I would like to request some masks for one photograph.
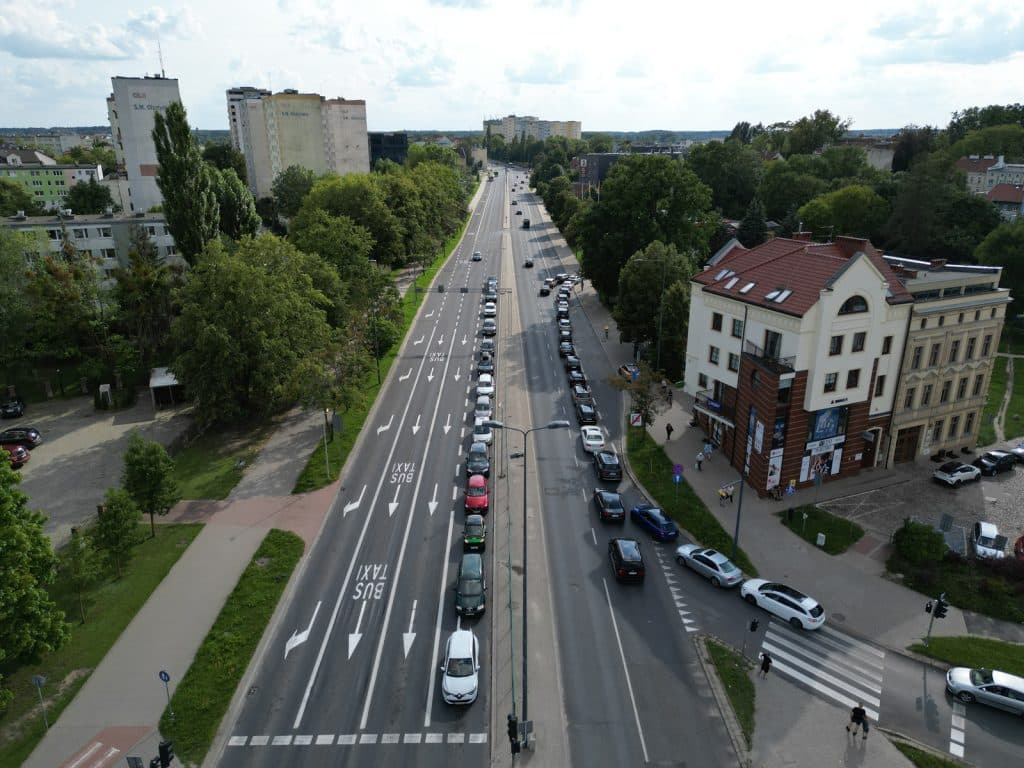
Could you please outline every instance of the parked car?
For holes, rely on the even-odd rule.
[[[981,470],[976,466],[956,461],[949,461],[933,471],[933,479],[937,480],[946,484],[951,487],[957,487],[966,482],[979,480],[981,476]]]
[[[492,318],[496,316],[497,310],[495,302],[489,301],[484,304],[483,313],[484,317],[490,317]]]
[[[600,480],[613,480],[617,481],[622,479],[622,467],[618,457],[613,450],[606,448],[596,451],[593,455],[593,459],[595,470]]]
[[[595,488],[593,495],[593,502],[601,520],[613,521],[621,523],[625,522],[625,510],[620,494],[599,488]]]
[[[684,544],[676,549],[676,561],[681,565],[685,565],[706,578],[716,587],[733,587],[743,582],[743,573],[725,555],[713,549],[703,547],[697,544]]]
[[[481,341],[480,346],[481,353],[487,353],[493,355],[495,351],[495,342],[493,338],[486,338]]]
[[[563,341],[559,343],[559,356],[564,357],[575,354],[575,351],[573,343],[569,341]]]
[[[618,372],[620,375],[628,381],[634,381],[640,376],[640,369],[638,365],[631,363],[627,363],[619,367]]]
[[[555,281],[553,277],[549,277],[544,279],[544,285],[550,289],[551,288],[555,285]]]
[[[602,430],[598,427],[593,425],[581,426],[581,438],[583,449],[586,453],[592,454],[597,451],[605,448],[605,439]]]
[[[973,525],[971,539],[977,557],[987,559],[1004,559],[1006,552],[1006,538],[999,535],[997,528],[993,523],[978,521]]]
[[[476,390],[477,396],[489,396],[493,395],[495,390],[494,388],[493,375],[484,373],[480,375],[476,386]]]
[[[1012,470],[1017,462],[1015,457],[1011,452],[995,450],[984,453],[973,462],[974,466],[979,468],[984,475],[993,476],[998,473],[1006,471]]]
[[[572,331],[568,330],[559,330],[559,343],[566,342],[572,343],[573,339]]]
[[[38,446],[42,441],[41,433],[36,429],[32,427],[13,427],[0,432],[0,444],[13,444],[23,446],[31,450]]]
[[[494,370],[494,366],[493,359],[490,354],[484,353],[481,357],[477,364],[477,372],[482,375],[486,373],[493,374]]]
[[[486,589],[483,568],[482,556],[478,553],[467,553],[462,555],[455,587],[456,597],[455,605],[456,611],[460,616],[473,616],[483,614],[486,609]]]
[[[483,475],[471,475],[467,480],[465,491],[465,500],[464,504],[466,513],[475,513],[486,514],[489,508],[489,498],[487,482]]]
[[[1009,449],[1009,452],[1013,454],[1015,458],[1018,463],[1024,463],[1024,442]]]
[[[497,331],[496,321],[492,318],[486,318],[483,322],[481,331],[483,336],[487,337],[490,336],[492,337],[496,335]]]
[[[465,469],[467,475],[481,475],[489,478],[490,464],[487,446],[482,442],[475,442],[471,443],[467,458]]]
[[[477,397],[474,408],[474,418],[479,419],[491,419],[493,414],[491,399],[487,395],[482,395]]]
[[[741,586],[740,593],[744,600],[765,610],[790,623],[794,628],[813,630],[820,628],[825,622],[826,617],[824,609],[812,598],[786,585],[761,579],[747,579]]]
[[[493,440],[493,433],[491,428],[484,419],[476,419],[472,436],[472,440],[476,442],[481,442],[487,445],[491,444]]]
[[[585,375],[582,370],[575,369],[568,372],[568,382],[571,389],[578,385],[587,386],[587,380]]]
[[[639,543],[633,539],[623,538],[611,538],[608,545],[608,555],[612,570],[617,580],[622,581],[628,581],[643,582],[645,577],[645,567]]]
[[[24,446],[15,444],[1,444],[0,448],[8,453],[11,467],[14,469],[18,469],[30,460],[30,452]]]
[[[539,290],[539,296],[546,296],[550,295],[550,289],[546,285],[542,285]]]
[[[0,417],[5,418],[19,418],[24,416],[26,406],[23,400],[19,397],[14,396],[6,398],[0,405]]]
[[[567,273],[559,273],[555,275],[555,279],[556,283],[561,284],[565,282],[569,277]]]
[[[1019,716],[1024,716],[1024,678],[996,670],[990,670],[982,668],[976,669],[965,667],[954,667],[947,671],[946,682],[946,690],[963,703],[977,702],[1007,711]]]
[[[572,331],[572,326],[571,321],[567,318],[557,318],[557,328],[560,330],[567,330]]]
[[[678,538],[679,532],[676,525],[660,508],[645,503],[634,506],[630,512],[631,521],[645,529],[658,541],[666,541]]]
[[[486,547],[486,523],[484,517],[478,514],[471,514],[466,516],[464,521],[463,542],[463,549],[465,552],[476,551],[483,551]]]
[[[567,372],[574,370],[582,370],[582,365],[581,360],[573,354],[565,356],[564,361],[564,367]]]
[[[574,385],[571,390],[571,394],[575,403],[593,403],[593,396],[591,388],[587,385]]]
[[[479,662],[479,646],[477,638],[471,631],[460,629],[453,632],[446,643],[444,659],[441,668],[442,676],[441,681],[442,697],[447,704],[467,705],[476,700],[478,692],[480,663]]]
[[[578,402],[575,407],[575,411],[578,423],[582,425],[597,425],[597,413],[595,408],[590,403]]]

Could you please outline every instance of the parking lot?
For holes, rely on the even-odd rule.
[[[31,453],[31,459],[20,471],[23,481],[21,487],[30,497],[30,508],[40,511],[47,517],[46,531],[57,545],[69,537],[71,527],[92,517],[106,490],[119,484],[129,434],[136,429],[145,437],[167,445],[186,429],[190,407],[164,408],[155,413],[147,392],[142,392],[136,405],[126,410],[112,412],[96,411],[91,397],[54,400],[44,403],[30,404],[24,418],[4,420],[0,427],[33,426],[41,432],[44,442]]]

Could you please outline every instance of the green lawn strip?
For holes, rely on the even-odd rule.
[[[175,475],[182,498],[187,500],[202,499],[220,500],[226,498],[242,477],[244,470],[257,456],[264,442],[269,438],[273,424],[267,423],[245,432],[230,430],[209,430],[174,455],[175,465]]]
[[[201,763],[212,743],[220,722],[261,638],[304,548],[303,540],[289,532],[273,529],[266,536],[230,595],[173,696],[171,703],[174,719],[166,709],[160,721],[160,734],[174,742],[176,754],[184,765]]]
[[[1004,418],[1004,434],[1007,439],[1014,439],[1024,435],[1024,358],[1013,360],[1014,371],[1010,399]]]
[[[925,751],[899,740],[889,740],[903,755],[911,761],[916,768],[960,768],[963,764],[940,757],[930,752]]]
[[[992,371],[986,404],[983,410],[979,430],[979,436],[978,443],[979,447],[991,445],[997,440],[993,422],[1002,403],[1006,390],[1007,383],[1006,364],[1006,359],[997,357],[993,360]]]
[[[1003,328],[999,344],[999,351],[1015,354],[1024,354],[1024,329],[1015,325],[1010,324],[1006,324]]]
[[[784,526],[808,542],[817,546],[817,534],[824,533],[826,538],[823,550],[830,555],[840,554],[844,552],[864,535],[864,530],[857,524],[832,514],[812,504],[807,504],[796,508],[790,520],[787,510],[776,513]],[[804,514],[808,515],[806,521],[802,518]]]
[[[38,673],[48,678],[42,694],[48,699],[47,712],[51,724],[105,655],[202,528],[200,524],[171,524],[158,526],[156,539],[149,538],[149,526],[147,522],[139,526],[140,542],[134,549],[132,558],[121,580],[108,580],[94,588],[86,597],[86,624],[81,624],[77,599],[58,584],[51,589],[51,594],[65,612],[71,625],[71,637],[65,645],[36,663],[4,668],[4,685],[14,693],[14,699],[0,722],[0,732],[5,734],[0,747],[0,766],[18,766],[43,736],[41,717],[23,721],[24,729],[11,726],[38,704],[38,695],[31,678]],[[76,672],[81,676],[58,693],[60,683]]]
[[[910,651],[946,662],[953,666],[994,669],[1024,677],[1024,645],[988,638],[973,636],[939,636],[931,638],[928,647],[918,643],[910,646]]]
[[[751,746],[754,727],[755,695],[755,687],[750,675],[753,664],[742,656],[723,644],[709,638],[706,643],[709,654],[727,694],[734,712],[743,732],[748,750]]]
[[[627,452],[631,469],[641,483],[654,497],[653,501],[705,546],[714,548],[731,555],[732,539],[687,482],[676,484],[672,481],[673,462],[668,458],[662,447],[641,429],[629,427],[627,435]],[[737,549],[735,564],[749,576],[755,577],[759,574],[742,549]]]

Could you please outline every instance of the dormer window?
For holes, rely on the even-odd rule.
[[[855,295],[846,300],[840,308],[838,314],[843,315],[860,313],[864,313],[868,312],[868,306],[866,301],[861,295]]]

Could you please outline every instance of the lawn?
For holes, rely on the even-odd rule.
[[[148,522],[139,526],[141,541],[133,550],[133,557],[121,580],[108,580],[92,590],[86,598],[86,624],[80,624],[77,600],[58,584],[50,591],[71,621],[71,638],[64,646],[35,664],[3,669],[4,683],[14,694],[14,700],[0,722],[0,766],[6,768],[20,765],[43,736],[42,719],[33,717],[20,728],[11,725],[38,704],[37,692],[31,681],[34,675],[39,674],[48,678],[42,694],[50,700],[47,706],[48,718],[53,722],[108,651],[202,528],[199,524],[172,524],[158,526],[156,539],[150,539]],[[62,681],[68,681],[67,687],[57,694]]]
[[[176,754],[183,764],[200,764],[208,751],[221,721],[296,565],[305,546],[299,537],[289,532],[272,529],[266,536],[230,595],[172,698],[173,719],[166,709],[160,721],[160,734],[174,742]]]
[[[982,414],[979,430],[978,447],[991,446],[996,440],[996,436],[993,422],[998,411],[1001,406],[1006,390],[1007,382],[1006,359],[996,357],[993,362],[992,371],[986,404]]]
[[[226,498],[242,477],[244,470],[257,456],[261,447],[271,434],[272,424],[265,424],[246,432],[231,430],[210,430],[174,455],[175,465],[175,476],[183,499],[190,500],[201,499],[220,500]]]
[[[674,519],[678,525],[688,531],[704,546],[712,547],[728,554],[732,553],[732,539],[687,482],[676,484],[672,481],[672,462],[661,447],[641,428],[628,428],[626,449],[630,466],[640,482],[654,497],[653,501]],[[734,562],[748,576],[755,577],[759,574],[742,549],[738,549]]]
[[[987,638],[970,636],[965,637],[959,636],[953,637],[932,637],[927,647],[922,644],[910,645],[910,650],[948,663],[953,666],[995,669],[1019,676],[1024,676],[1024,645]]]
[[[750,674],[753,664],[730,648],[712,639],[707,639],[706,644],[711,660],[724,687],[744,735],[748,750],[751,746],[754,727],[755,697],[755,688]]]
[[[1004,419],[1004,434],[1007,439],[1014,439],[1024,435],[1024,359],[1013,359],[1014,372],[1010,399]]]
[[[841,554],[860,539],[864,534],[864,530],[857,524],[832,514],[812,504],[807,504],[796,508],[791,520],[787,511],[781,511],[777,513],[783,525],[808,542],[817,546],[817,534],[825,533],[825,545],[820,549],[831,555]],[[803,515],[807,515],[806,521]]]
[[[964,763],[952,761],[920,749],[897,739],[892,739],[891,742],[901,753],[911,761],[916,768],[960,768]]]

